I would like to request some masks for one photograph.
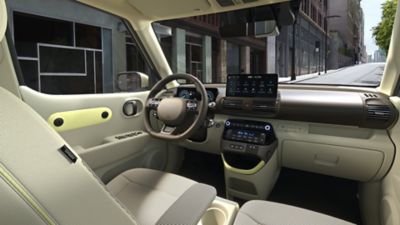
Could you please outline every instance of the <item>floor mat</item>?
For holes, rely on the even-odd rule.
[[[225,191],[223,163],[220,155],[210,154],[195,151],[187,150],[185,152],[185,157],[181,168],[178,174],[192,179],[198,182],[204,183],[215,187],[217,191],[217,195],[224,198],[226,196]]]
[[[315,211],[336,217],[357,224],[361,224],[357,194],[358,190],[357,182],[343,179],[306,172],[284,168],[282,168],[279,178],[272,192],[267,200],[295,206]],[[186,150],[182,167],[179,173],[181,175],[202,183],[208,184],[216,188],[218,196],[225,197],[225,190],[223,166],[222,160],[220,156],[190,150]],[[237,201],[241,204],[245,202]]]
[[[290,169],[282,169],[279,179],[268,199],[268,200],[283,203],[308,209],[316,211],[358,224],[361,224],[359,208],[357,195],[358,191],[358,187],[357,182],[333,177],[316,174]]]

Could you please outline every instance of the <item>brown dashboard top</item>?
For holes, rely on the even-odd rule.
[[[225,84],[205,84],[206,89],[215,93],[214,100],[217,105],[217,109],[215,113],[240,116],[273,118],[280,119],[346,125],[350,125],[362,127],[384,129],[389,127],[397,118],[397,112],[387,96],[367,89],[346,87],[289,85],[279,85],[279,94],[276,99],[239,97],[225,97]],[[182,85],[175,91],[175,95],[179,90],[194,88],[190,85]]]

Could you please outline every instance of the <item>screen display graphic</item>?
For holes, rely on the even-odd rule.
[[[276,98],[277,96],[278,78],[278,74],[258,74],[254,75],[238,74],[231,74],[227,76],[226,91],[226,97],[259,97]]]

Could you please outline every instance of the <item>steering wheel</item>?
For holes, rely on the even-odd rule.
[[[206,89],[200,80],[193,76],[188,74],[175,74],[168,76],[161,80],[151,89],[146,101],[145,108],[145,118],[144,122],[145,128],[150,135],[154,137],[170,141],[180,141],[189,138],[202,124],[205,120],[208,108],[208,99]],[[189,81],[194,84],[196,91],[200,94],[201,100],[191,99],[186,99],[175,97],[166,97],[162,98],[156,97],[160,91],[164,89],[167,84],[178,79],[183,79]],[[151,125],[150,117],[153,116],[164,123],[160,131],[155,131]]]

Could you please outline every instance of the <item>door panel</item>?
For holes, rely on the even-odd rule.
[[[73,147],[77,152],[100,177],[104,180],[108,180],[124,170],[135,167],[150,167],[163,170],[166,164],[167,155],[166,157],[167,144],[160,140],[156,140],[149,136],[144,130],[143,121],[144,117],[143,112],[143,105],[149,92],[102,94],[74,95],[50,95],[37,92],[25,86],[21,86],[20,89],[23,100],[34,109],[46,120],[54,127],[54,116],[63,117],[68,122],[76,125],[88,115],[84,113],[65,116],[65,112],[80,110],[86,112],[95,109],[106,109],[109,114],[107,120],[101,123],[81,123],[82,126],[75,126],[71,129],[59,132],[69,145]],[[123,112],[123,106],[125,102],[133,100],[139,105],[137,114],[127,117]]]

